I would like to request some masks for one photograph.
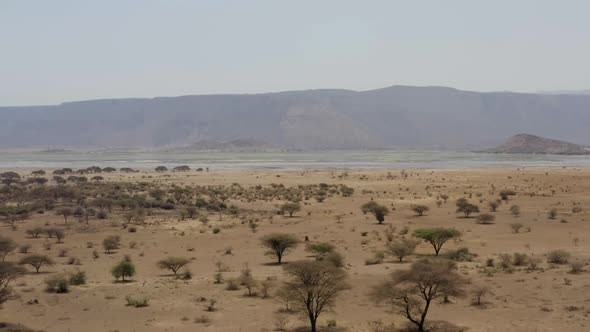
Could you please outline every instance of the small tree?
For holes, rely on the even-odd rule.
[[[284,308],[280,311],[288,312],[292,312],[292,304],[293,302],[296,298],[296,294],[294,290],[290,288],[286,287],[281,287],[276,290],[274,296],[283,304]]]
[[[493,223],[495,219],[495,215],[485,213],[477,216],[477,223],[480,224],[491,224]]]
[[[429,207],[425,205],[412,205],[411,209],[418,215],[416,216],[423,216],[425,212],[429,211]]]
[[[12,252],[17,248],[17,244],[10,238],[2,236],[0,236],[0,255],[2,258],[2,262],[4,262],[7,255]]]
[[[498,207],[500,206],[500,201],[496,200],[494,201],[490,201],[488,204],[490,208],[490,212],[496,212]]]
[[[460,236],[460,232],[454,229],[450,228],[433,228],[429,229],[416,229],[413,235],[431,244],[435,251],[436,256],[438,256],[440,250],[445,243],[449,240]]]
[[[510,207],[510,211],[513,217],[519,217],[521,213],[520,208],[518,205],[513,205]]]
[[[168,258],[161,260],[157,263],[158,267],[162,269],[167,269],[171,271],[176,275],[177,275],[178,270],[179,270],[186,265],[190,263],[190,260],[180,257],[168,257]]]
[[[490,288],[487,286],[476,286],[471,292],[473,297],[472,304],[478,306],[482,305],[484,303],[483,301],[483,297],[489,293],[490,293]]]
[[[290,276],[290,280],[285,283],[286,293],[292,296],[292,302],[295,309],[307,315],[309,319],[312,332],[317,332],[317,319],[323,311],[330,309],[333,305],[338,294],[347,287],[345,282],[346,276],[345,272],[341,269],[336,267],[332,264],[320,261],[299,261],[288,264],[284,268],[286,273]]]
[[[125,221],[126,224],[132,223],[131,222],[135,216],[135,212],[133,211],[129,211],[125,213],[124,212],[123,216],[122,216]]]
[[[19,264],[24,265],[30,265],[35,268],[36,272],[39,273],[40,268],[43,266],[50,266],[54,264],[54,261],[46,255],[41,255],[33,254],[22,258],[19,262]]]
[[[460,198],[462,199],[457,200],[456,204],[457,208],[456,212],[459,213],[463,213],[465,217],[465,218],[469,218],[470,215],[474,213],[478,213],[479,212],[479,208],[478,206],[468,202],[465,198]]]
[[[62,241],[65,237],[65,234],[64,230],[58,228],[54,228],[56,229],[53,229],[53,235],[56,237],[57,243],[62,243]]]
[[[25,269],[12,263],[0,262],[0,305],[8,300],[11,294],[11,289],[9,285],[12,281],[16,279],[21,277],[26,271]]]
[[[196,207],[192,206],[188,206],[186,209],[187,214],[190,219],[194,219],[198,214],[198,209]]]
[[[292,234],[280,233],[274,233],[268,235],[261,238],[261,244],[269,250],[265,253],[268,255],[275,256],[277,259],[278,264],[281,264],[283,255],[297,246],[300,241]]]
[[[412,264],[411,269],[404,271],[397,271],[393,273],[391,279],[383,282],[374,288],[371,297],[378,302],[389,304],[396,311],[400,313],[413,324],[415,325],[418,332],[426,332],[425,325],[428,312],[433,300],[443,297],[448,296],[458,295],[462,293],[462,289],[467,281],[454,271],[450,263],[442,261],[436,261],[422,260]]]
[[[133,263],[128,260],[122,260],[121,262],[114,266],[111,272],[114,277],[118,280],[120,277],[122,282],[126,281],[125,277],[130,278],[134,276],[136,271],[135,272],[135,267]]]
[[[290,202],[283,204],[280,209],[281,213],[288,213],[290,218],[291,217],[292,217],[294,213],[300,211],[301,209],[301,207],[299,203],[293,202]]]
[[[116,235],[106,237],[103,241],[103,247],[105,251],[108,255],[113,250],[115,250],[119,248],[120,244],[120,237]]]
[[[56,214],[62,216],[64,219],[64,223],[67,223],[67,218],[73,214],[73,209],[69,207],[62,207],[56,211]]]
[[[404,257],[414,254],[415,249],[418,244],[418,240],[408,239],[402,239],[398,240],[389,242],[386,246],[386,252],[391,255],[398,258],[401,263]]]
[[[256,295],[256,293],[252,291],[258,286],[258,283],[254,278],[249,271],[250,270],[245,270],[248,272],[246,273],[242,273],[242,274],[239,279],[240,283],[246,288],[248,292],[247,296],[252,296]]]
[[[361,206],[361,209],[364,214],[369,213],[373,214],[379,224],[383,223],[385,218],[389,213],[389,209],[385,206],[379,204],[373,201],[369,201]]]
[[[40,227],[34,227],[26,230],[26,234],[30,235],[33,238],[38,238],[40,234],[42,234],[44,231],[44,229]]]
[[[549,210],[547,215],[548,215],[549,220],[550,219],[555,219],[557,216],[557,209],[555,208],[553,208]]]

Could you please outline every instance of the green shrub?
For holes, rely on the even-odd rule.
[[[86,284],[86,275],[84,271],[78,271],[70,275],[69,282],[70,284],[75,286],[80,285]]]
[[[468,248],[467,247],[463,247],[458,249],[449,251],[446,255],[449,259],[456,261],[463,262],[470,262],[474,259],[474,254],[470,253]]]
[[[50,277],[45,280],[46,285],[46,289],[48,292],[61,293],[65,293],[69,292],[69,282],[67,278],[63,275],[57,275]]]

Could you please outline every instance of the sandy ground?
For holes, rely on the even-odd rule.
[[[322,314],[319,325],[325,326],[327,320],[335,320],[338,327],[351,331],[372,331],[368,323],[380,320],[400,326],[405,322],[403,317],[373,303],[367,295],[371,287],[395,270],[408,268],[410,262],[434,252],[428,244],[421,244],[407,263],[396,263],[392,257],[377,265],[365,265],[365,260],[384,247],[386,240],[382,233],[392,224],[398,231],[407,226],[411,232],[416,228],[436,226],[455,227],[463,232],[462,240],[447,243],[442,252],[464,246],[478,255],[474,262],[460,263],[459,270],[470,278],[472,285],[490,285],[493,293],[485,298],[487,304],[482,307],[470,306],[470,297],[454,299],[452,304],[434,303],[429,319],[445,320],[473,331],[590,331],[590,271],[570,275],[568,266],[551,266],[543,260],[543,271],[528,272],[521,268],[512,273],[498,272],[489,277],[479,272],[486,259],[504,253],[520,252],[539,257],[554,249],[565,249],[575,258],[587,262],[590,257],[590,169],[564,168],[514,168],[508,169],[454,170],[406,170],[408,178],[401,178],[399,170],[391,170],[391,177],[386,170],[316,171],[221,171],[159,174],[144,172],[127,175],[104,175],[108,180],[159,181],[183,184],[240,184],[244,186],[278,183],[288,186],[322,183],[347,184],[355,189],[354,196],[328,198],[322,204],[311,199],[294,218],[276,216],[262,220],[256,233],[234,220],[211,215],[211,225],[225,226],[219,234],[214,234],[197,220],[180,221],[175,217],[154,217],[132,234],[111,222],[123,220],[114,214],[110,221],[90,220],[95,232],[79,232],[80,224],[72,218],[63,244],[53,244],[50,250],[43,249],[45,238],[35,239],[26,237],[24,230],[34,225],[63,224],[63,218],[50,213],[38,215],[19,224],[16,232],[3,223],[0,233],[18,242],[32,244],[31,252],[49,254],[58,263],[39,274],[31,273],[18,280],[14,287],[19,298],[7,302],[0,311],[0,320],[23,324],[31,328],[48,331],[273,331],[274,313],[282,306],[276,299],[244,296],[246,290],[229,291],[213,281],[217,262],[221,260],[229,269],[224,278],[235,276],[247,265],[257,280],[271,277],[284,278],[281,266],[271,265],[272,258],[265,255],[258,238],[273,232],[290,232],[302,238],[333,243],[345,257],[351,288],[340,295],[334,311]],[[497,191],[506,188],[515,189],[519,194],[500,206],[493,225],[480,225],[455,213],[455,199],[467,196],[487,213],[487,202],[498,198]],[[53,274],[77,270],[84,270],[88,277],[88,285],[72,288],[69,294],[52,294],[44,291],[44,279]],[[183,256],[191,259],[192,280],[178,281],[156,266],[156,262],[167,256]],[[133,283],[115,283],[109,269],[125,255],[129,255],[138,269]],[[372,216],[362,214],[359,207],[371,198],[394,209],[383,226],[376,224]],[[104,254],[101,247],[102,238],[110,234],[122,236],[122,248],[111,254]],[[147,308],[126,307],[125,295],[146,296],[151,300]],[[232,201],[241,208],[271,210],[282,201],[249,203]],[[309,253],[301,246],[285,257],[286,262],[309,258]],[[431,208],[426,216],[416,217],[410,209],[411,204],[425,204]],[[216,299],[218,311],[208,313],[199,298]],[[299,315],[290,315],[289,328],[307,326],[307,322]],[[509,226],[515,219],[531,229],[514,235]],[[512,203],[521,206],[522,214],[517,220],[510,214],[509,207]],[[439,194],[449,194],[449,200],[439,208],[434,204]],[[545,214],[552,208],[558,208],[558,219],[549,220]],[[70,256],[80,258],[80,266],[65,264]],[[193,319],[205,315],[211,320],[208,324],[195,323]],[[20,259],[24,254],[14,253],[6,257],[10,262]],[[584,209],[579,213],[571,213],[574,201]],[[61,248],[69,248],[68,257],[57,257]],[[92,250],[100,251],[100,257],[93,259]],[[39,304],[26,304],[31,299],[37,299]],[[133,241],[138,243],[132,250],[128,244]],[[232,248],[232,255],[224,254],[227,248]],[[87,242],[94,242],[94,248],[87,248]],[[497,193],[490,194],[492,184]]]

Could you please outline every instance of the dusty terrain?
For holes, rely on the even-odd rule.
[[[32,270],[12,285],[18,297],[7,302],[0,311],[0,321],[23,324],[32,329],[51,331],[273,331],[275,326],[274,313],[283,306],[276,298],[247,297],[244,288],[234,291],[226,290],[226,285],[213,283],[218,261],[229,269],[223,275],[225,279],[236,277],[247,266],[258,281],[276,276],[278,284],[284,277],[282,267],[274,264],[272,258],[265,255],[258,238],[273,232],[293,233],[303,240],[330,242],[344,255],[351,288],[339,295],[334,311],[320,315],[320,326],[325,327],[328,320],[335,320],[337,327],[349,331],[373,331],[376,320],[401,326],[406,322],[402,316],[374,303],[367,295],[371,288],[394,270],[408,268],[411,262],[434,253],[431,246],[421,242],[416,253],[401,264],[388,255],[381,264],[366,265],[365,261],[384,249],[386,241],[384,233],[392,225],[399,232],[408,227],[408,236],[417,228],[440,226],[457,228],[463,234],[460,240],[447,242],[441,253],[462,247],[477,255],[472,262],[458,262],[458,269],[471,280],[464,298],[453,298],[451,304],[434,303],[428,319],[447,321],[472,331],[590,331],[590,271],[572,274],[568,265],[554,265],[546,262],[545,256],[550,250],[563,249],[571,253],[571,260],[580,260],[586,265],[590,257],[590,169],[562,168],[513,168],[470,170],[405,170],[406,177],[398,170],[304,171],[224,171],[173,173],[142,172],[129,174],[101,174],[108,181],[155,181],[185,185],[230,185],[237,183],[244,187],[279,183],[288,187],[304,184],[344,184],[356,190],[351,197],[332,196],[319,203],[313,198],[302,203],[302,209],[291,217],[271,214],[283,201],[230,201],[241,209],[237,216],[209,213],[206,226],[197,219],[181,219],[174,212],[154,213],[132,233],[121,227],[122,216],[116,205],[107,220],[90,219],[89,227],[70,216],[63,243],[57,245],[54,238],[29,238],[24,231],[32,226],[63,225],[65,220],[54,213],[34,214],[30,219],[17,223],[15,231],[7,224],[0,224],[0,233],[13,239],[19,244],[31,244],[30,252],[48,254],[57,262],[38,274]],[[499,198],[498,192],[506,187],[518,193],[499,206],[494,224],[483,225],[456,213],[455,201],[463,196],[478,205],[483,213],[488,213],[488,202]],[[528,271],[526,267],[516,267],[511,271],[496,270],[483,272],[487,259],[517,252],[543,259],[539,269]],[[86,285],[72,286],[68,294],[47,293],[44,280],[51,274],[84,270],[88,280]],[[179,256],[191,259],[188,269],[194,274],[191,280],[178,280],[156,266],[157,261],[168,256]],[[115,283],[110,269],[127,254],[137,267],[137,274],[130,283]],[[372,199],[392,209],[382,226],[372,216],[361,212],[360,205]],[[485,306],[472,306],[469,288],[487,284],[493,292],[485,296]],[[105,254],[100,243],[108,235],[121,235],[122,247],[110,254]],[[313,259],[302,244],[284,258],[286,264],[298,259]],[[137,308],[126,305],[126,295],[149,297],[149,307]],[[307,327],[304,317],[289,314],[289,328]],[[409,207],[413,204],[425,204],[431,209],[418,218]],[[260,219],[255,233],[243,222],[250,213]],[[205,311],[205,305],[209,299],[217,299],[216,312]],[[519,234],[513,233],[509,225],[516,221],[525,225]],[[514,218],[508,208],[515,204],[521,207],[521,217]],[[23,255],[17,250],[6,257],[6,261],[18,261]],[[558,212],[556,219],[548,219],[547,212],[554,207]],[[80,265],[67,265],[69,257],[79,258]],[[448,201],[437,207],[440,195],[448,195]],[[205,324],[194,322],[203,315],[211,320]],[[57,257],[62,248],[68,248],[67,257]],[[582,208],[582,212],[572,213],[574,203]],[[214,227],[221,227],[218,235],[211,232]],[[47,242],[53,243],[48,251],[43,244]],[[21,170],[21,175],[30,174],[30,170]],[[98,258],[92,257],[95,250],[100,254]],[[39,304],[27,304],[36,298]]]

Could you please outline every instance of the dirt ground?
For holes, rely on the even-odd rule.
[[[405,170],[406,177],[398,170],[351,170],[347,171],[255,170],[166,173],[147,172],[103,175],[107,181],[157,181],[184,184],[216,185],[238,183],[243,186],[278,183],[288,186],[323,183],[344,184],[356,189],[352,197],[331,197],[321,203],[309,199],[292,218],[276,215],[262,220],[256,232],[232,218],[210,214],[207,227],[195,219],[180,220],[174,216],[149,218],[133,234],[120,227],[121,218],[114,214],[107,221],[91,219],[89,229],[71,217],[63,244],[56,244],[53,239],[27,237],[25,230],[35,225],[63,225],[64,219],[52,213],[40,214],[18,224],[15,231],[5,224],[0,225],[0,234],[13,238],[18,244],[31,243],[31,252],[51,255],[57,263],[39,273],[30,273],[15,282],[14,289],[18,297],[7,302],[0,311],[0,321],[22,324],[37,330],[84,332],[131,331],[273,331],[275,327],[275,312],[283,306],[276,298],[245,297],[245,289],[228,291],[225,284],[215,284],[213,277],[220,261],[229,269],[223,273],[225,279],[235,277],[247,266],[258,281],[276,276],[278,282],[285,278],[282,267],[273,264],[258,240],[261,236],[275,232],[293,233],[300,238],[333,243],[345,257],[351,288],[340,295],[333,311],[321,314],[319,321],[322,328],[332,319],[339,328],[349,331],[373,331],[376,320],[401,326],[406,322],[402,316],[374,303],[367,295],[373,286],[386,278],[392,271],[408,268],[412,261],[434,253],[427,243],[420,243],[416,253],[402,264],[387,256],[383,264],[365,265],[366,260],[385,248],[385,230],[393,225],[397,233],[407,226],[410,234],[417,228],[441,226],[457,228],[463,234],[460,240],[447,243],[441,252],[464,247],[477,255],[473,262],[459,262],[459,271],[471,280],[466,297],[452,300],[451,304],[434,303],[428,319],[445,321],[476,331],[590,331],[590,271],[572,274],[568,265],[550,265],[544,257],[549,250],[562,249],[587,266],[590,254],[590,169],[568,168],[512,168],[507,169],[432,170]],[[498,192],[506,187],[518,193],[499,206],[494,224],[482,225],[455,212],[455,200],[465,196],[487,214],[489,201],[499,199]],[[487,259],[516,252],[543,258],[542,268],[533,272],[519,267],[512,272],[481,273]],[[68,294],[46,293],[44,280],[53,274],[83,270],[89,279],[86,285],[72,287]],[[156,266],[157,261],[168,256],[190,257],[191,280],[178,280]],[[137,267],[137,274],[130,283],[115,283],[109,270],[127,254]],[[371,199],[386,205],[392,210],[382,225],[377,224],[372,216],[361,212],[360,206]],[[472,306],[469,290],[478,285],[488,285],[492,289],[483,306]],[[108,235],[121,235],[123,247],[111,254],[103,253],[101,242]],[[244,209],[271,210],[283,202],[237,202],[232,203]],[[149,306],[141,308],[126,306],[126,295],[149,297]],[[286,263],[301,259],[312,259],[302,244],[284,258]],[[303,316],[289,315],[288,328],[306,327],[308,323]],[[413,204],[425,204],[431,209],[425,216],[417,217],[409,207]],[[210,312],[204,310],[208,299],[216,299],[218,311]],[[521,206],[521,217],[514,218],[508,208],[514,204]],[[509,225],[516,221],[525,225],[520,233],[514,234]],[[7,261],[16,261],[25,255],[17,252],[7,255]],[[449,195],[448,201],[437,208],[436,200],[441,195]],[[549,219],[546,214],[552,207],[558,210],[557,219]],[[79,258],[81,265],[67,265],[69,257]],[[195,322],[195,318],[206,316],[210,321],[205,324]],[[67,257],[58,257],[58,251],[68,248]],[[214,235],[211,229],[218,224],[222,231]],[[583,208],[581,212],[572,213],[574,204]],[[43,247],[46,241],[53,243],[48,251]],[[99,258],[93,258],[93,250],[99,251]],[[39,304],[27,304],[35,298]],[[29,170],[16,170],[25,175]]]

